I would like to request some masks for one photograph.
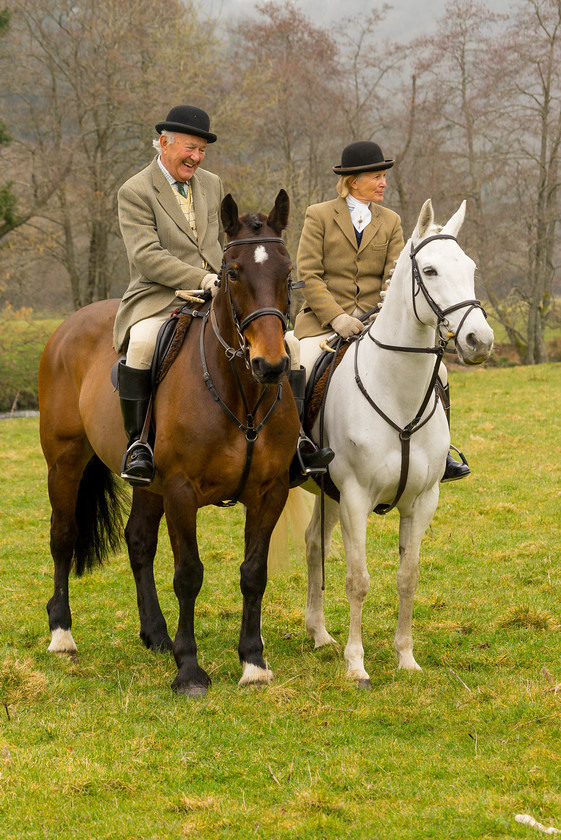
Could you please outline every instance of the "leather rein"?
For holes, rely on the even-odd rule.
[[[285,333],[288,323],[289,301],[286,315],[275,307],[263,307],[255,310],[240,321],[237,315],[231,295],[230,282],[237,282],[238,269],[233,266],[228,268],[224,258],[220,273],[227,296],[231,315],[238,337],[238,348],[231,347],[220,333],[213,304],[204,316],[200,336],[200,351],[204,381],[211,395],[225,413],[245,436],[247,442],[245,463],[241,478],[233,497],[229,500],[215,503],[218,507],[232,507],[238,502],[245,487],[251,466],[255,443],[260,432],[270,418],[282,396],[282,384],[278,383],[275,399],[261,422],[255,425],[255,416],[271,385],[265,385],[254,406],[250,408],[236,364],[237,359],[243,359],[248,370],[250,366],[244,332],[248,325],[258,318],[265,315],[274,315],[280,319]],[[217,392],[208,368],[204,344],[205,329],[209,319],[218,342],[224,349],[226,357],[232,368],[237,387],[243,403],[246,414],[245,421],[241,421],[227,405]],[[224,253],[233,246],[246,244],[259,245],[270,242],[284,244],[283,238],[278,237],[265,237],[261,238],[248,238],[233,240],[226,244]]]
[[[423,282],[416,260],[416,256],[420,249],[430,242],[439,239],[449,239],[457,241],[455,237],[447,234],[436,234],[425,239],[415,247],[411,246],[412,276],[412,298],[415,317],[420,322],[416,306],[416,297],[421,292],[432,311],[436,314],[438,320],[437,325],[439,340],[437,346],[420,348],[384,344],[376,339],[371,333],[371,327],[356,340],[354,362],[355,382],[371,406],[388,424],[398,432],[401,443],[401,466],[399,482],[395,497],[391,504],[378,504],[373,512],[384,516],[397,505],[405,489],[408,477],[410,457],[410,441],[413,434],[427,424],[436,411],[439,399],[435,389],[440,364],[445,350],[449,341],[457,336],[467,317],[473,309],[477,308],[486,314],[479,300],[473,299],[463,301],[445,309],[441,309],[431,296]],[[399,352],[435,355],[435,362],[431,378],[421,405],[414,418],[402,428],[390,419],[372,398],[361,380],[358,368],[358,352],[360,341],[367,336],[380,348]],[[446,316],[452,312],[463,308],[467,308],[455,333],[449,331],[450,326]],[[434,393],[434,403],[429,414],[423,419],[424,414]],[[447,330],[446,336],[442,336],[442,326]]]

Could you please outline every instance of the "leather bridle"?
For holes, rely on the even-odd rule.
[[[230,284],[237,281],[237,268],[233,266],[228,266],[224,257],[221,268],[221,277],[228,297],[231,313],[238,336],[240,347],[245,356],[247,348],[244,333],[248,325],[258,318],[267,315],[273,315],[279,318],[283,325],[283,332],[287,331],[290,305],[290,295],[288,301],[286,314],[275,307],[263,307],[255,310],[240,321],[235,309],[231,294]],[[282,237],[264,237],[262,238],[244,238],[230,241],[225,246],[224,253],[233,246],[250,244],[258,246],[264,243],[279,243],[285,246]],[[249,363],[246,358],[246,366]]]
[[[436,234],[426,238],[415,247],[411,245],[410,257],[412,262],[412,298],[414,314],[418,321],[422,322],[417,313],[416,298],[421,291],[429,306],[437,317],[438,321],[437,328],[442,338],[441,327],[449,329],[449,323],[446,316],[453,312],[463,308],[468,307],[454,335],[448,332],[446,337],[448,340],[457,336],[467,317],[474,308],[481,309],[486,318],[486,314],[479,300],[475,299],[463,301],[443,309],[436,303],[428,291],[425,285],[415,257],[421,249],[431,241],[449,239],[458,242],[455,236],[447,234]]]

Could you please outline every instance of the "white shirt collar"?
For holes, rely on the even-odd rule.
[[[358,232],[362,232],[369,223],[370,223],[372,216],[369,204],[360,201],[351,195],[346,196],[346,202],[350,212],[353,225]]]

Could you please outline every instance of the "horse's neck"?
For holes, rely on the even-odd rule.
[[[376,388],[383,390],[394,405],[400,404],[406,415],[411,408],[418,409],[429,386],[437,360],[434,353],[407,353],[379,348],[373,341],[366,340],[360,343],[365,345],[365,354],[369,356],[365,362]],[[392,279],[380,312],[371,328],[371,335],[381,343],[392,347],[431,348],[435,345],[435,328],[420,323],[416,317],[413,309],[410,259],[406,256],[406,261],[400,258]]]

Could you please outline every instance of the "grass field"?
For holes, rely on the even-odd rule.
[[[364,645],[373,690],[362,693],[345,681],[342,650],[313,651],[304,631],[305,571],[302,552],[294,550],[289,573],[270,579],[264,603],[263,630],[268,660],[277,680],[264,690],[237,688],[240,671],[236,653],[241,604],[237,578],[242,548],[242,510],[208,509],[200,513],[200,540],[206,578],[197,607],[197,632],[201,662],[214,681],[207,698],[193,701],[170,692],[176,669],[172,655],[148,653],[140,643],[133,581],[124,551],[91,576],[71,581],[72,630],[80,652],[74,657],[49,655],[45,605],[52,592],[52,566],[48,549],[49,509],[36,418],[0,422],[0,469],[3,477],[0,540],[0,839],[174,840],[178,838],[351,838],[355,840],[539,838],[535,829],[516,823],[515,814],[530,814],[541,823],[561,827],[561,614],[559,417],[561,401],[561,365],[535,367],[452,371],[453,440],[467,454],[474,473],[468,480],[442,487],[440,505],[423,545],[420,583],[414,611],[415,656],[424,671],[414,674],[396,671],[392,642],[396,622],[397,514],[370,519],[368,545],[372,586],[365,606]],[[344,645],[347,629],[344,563],[340,549],[327,564],[328,630]],[[163,532],[157,564],[157,582],[170,629],[177,619],[169,544]]]

